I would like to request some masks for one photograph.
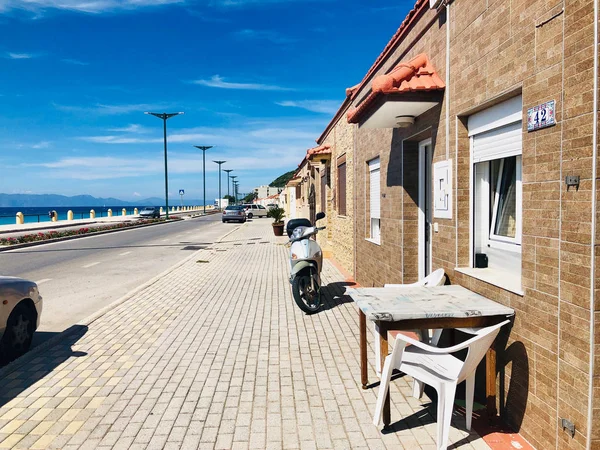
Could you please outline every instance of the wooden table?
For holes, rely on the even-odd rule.
[[[388,345],[388,330],[414,330],[471,327],[484,327],[499,323],[514,314],[514,310],[484,297],[458,285],[449,286],[427,287],[348,288],[346,292],[359,307],[361,379],[363,389],[367,388],[368,383],[367,364],[367,355],[366,318],[378,325],[381,366],[389,352]],[[493,345],[488,351],[486,357],[486,390],[488,417],[492,420],[496,415],[496,353]],[[390,424],[390,400],[388,394],[384,405],[383,420],[386,427]]]

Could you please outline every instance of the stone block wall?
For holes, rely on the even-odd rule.
[[[329,163],[330,181],[327,187],[326,233],[321,233],[318,237],[320,243],[347,272],[354,275],[354,200],[355,196],[354,185],[354,153],[355,125],[348,124],[343,114],[318,144],[323,145],[329,145],[331,149],[331,155]],[[337,191],[338,177],[337,165],[339,157],[345,157],[346,163],[346,214],[341,216],[338,212],[338,195]]]
[[[418,251],[415,147],[421,139],[433,139],[433,162],[452,159],[454,208],[451,219],[435,219],[439,231],[433,234],[433,268],[443,267],[452,281],[516,310],[515,323],[509,335],[499,340],[499,404],[506,420],[539,449],[561,448],[586,449],[588,435],[600,449],[600,306],[591,305],[592,257],[596,257],[595,290],[600,293],[599,225],[592,229],[592,191],[595,187],[600,204],[598,181],[592,179],[593,157],[592,138],[594,117],[593,90],[594,53],[597,49],[593,33],[594,1],[586,0],[458,0],[451,3],[449,16],[426,8],[374,75],[384,74],[397,64],[425,51],[443,80],[449,70],[449,81],[442,104],[422,116],[408,129],[357,129],[354,179],[356,250],[356,278],[363,286],[380,286],[386,283],[406,283],[416,280]],[[517,95],[523,96],[522,186],[523,190],[522,256],[522,293],[509,291],[454,270],[469,265],[470,203],[470,144],[467,127],[468,115]],[[368,236],[368,160],[381,157],[381,246],[364,239]],[[527,108],[555,99],[557,126],[528,133],[526,129]],[[577,431],[573,439],[559,426],[563,417],[575,423]],[[593,429],[588,429],[589,386],[593,381]],[[565,175],[580,175],[580,189],[565,188]],[[354,99],[355,106],[369,92],[371,77]],[[446,67],[446,28],[450,31],[450,67]],[[590,361],[595,358],[594,379],[590,381]],[[594,353],[590,353],[590,339],[595,339]],[[595,324],[595,337],[589,334]]]

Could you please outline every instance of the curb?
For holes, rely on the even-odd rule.
[[[99,319],[117,306],[128,301],[135,295],[151,286],[161,279],[196,257],[201,252],[205,250],[204,248],[193,253],[181,261],[132,290],[118,299],[77,323],[73,325],[66,330],[61,332],[29,351],[24,355],[8,364],[0,369],[0,380],[11,373],[27,364],[40,353],[54,346],[67,337],[76,332],[82,327],[86,327]],[[215,244],[221,243],[226,237],[239,230],[241,225],[229,231],[215,241]]]
[[[152,226],[163,225],[174,222],[170,220],[171,221],[158,222],[146,224],[128,226],[126,227],[100,231],[93,231],[85,234],[68,236],[57,238],[30,242],[6,246],[0,246],[0,252],[46,244],[71,240],[81,238],[111,233]],[[184,220],[186,219],[179,218],[175,221]],[[122,221],[117,223],[123,223]]]

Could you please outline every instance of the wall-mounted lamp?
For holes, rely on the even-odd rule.
[[[397,116],[396,119],[396,126],[399,128],[405,128],[409,127],[413,125],[415,120],[414,116],[404,115],[402,116]]]

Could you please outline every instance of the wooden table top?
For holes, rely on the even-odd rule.
[[[447,285],[449,286],[425,287],[397,287],[375,288],[347,288],[346,292],[364,313],[369,320],[376,321],[388,321],[392,322],[405,320],[447,318],[459,318],[479,316],[514,316],[514,310],[471,291],[459,285]]]

